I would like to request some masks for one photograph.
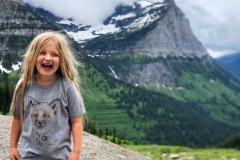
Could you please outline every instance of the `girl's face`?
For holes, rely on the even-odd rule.
[[[56,75],[56,71],[58,70],[60,63],[60,56],[57,48],[55,43],[50,43],[50,44],[44,47],[40,52],[37,57],[36,68],[38,72],[37,74],[43,78],[43,77],[48,78],[54,78]]]

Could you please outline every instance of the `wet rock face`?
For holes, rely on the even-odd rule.
[[[99,138],[90,134],[84,131],[83,136],[83,143],[81,156],[81,160],[125,160],[129,159],[134,160],[151,160],[150,158],[146,157],[143,156],[137,153],[124,148],[112,143]],[[10,159],[9,158],[9,145],[11,117],[10,116],[6,116],[0,115],[1,128],[0,133],[0,160]]]

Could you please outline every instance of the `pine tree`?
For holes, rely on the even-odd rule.
[[[3,105],[2,109],[3,107],[2,111],[5,116],[9,111],[10,109],[11,99],[11,95],[9,85],[7,79],[5,82],[5,87],[4,88],[2,98],[3,96]]]
[[[108,128],[106,127],[105,131],[105,135],[109,135]]]
[[[116,131],[115,126],[113,132],[113,137],[112,142],[115,143],[116,143]]]

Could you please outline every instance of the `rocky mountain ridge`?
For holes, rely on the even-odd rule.
[[[45,31],[52,30],[60,30],[55,27],[51,25],[46,21],[43,21],[43,19],[32,12],[28,10],[23,6],[23,2],[20,0],[13,1],[9,0],[0,0],[0,38],[0,71],[8,73],[12,71],[19,68],[21,60],[21,56],[24,52],[30,40],[36,35]]]
[[[103,23],[92,26],[87,24],[79,24],[71,19],[64,19],[55,16],[49,12],[41,8],[35,8],[28,4],[26,6],[37,14],[40,15],[53,24],[65,30],[69,36],[73,37],[76,41],[82,45],[85,50],[90,50],[89,54],[93,55],[100,54],[112,54],[125,52],[130,54],[134,53],[152,56],[154,57],[159,56],[165,56],[169,55],[174,56],[195,56],[199,57],[208,55],[201,43],[192,33],[189,22],[186,18],[182,11],[178,8],[173,0],[165,0],[161,2],[150,2],[146,0],[142,0],[134,3],[133,5],[129,5],[121,4],[115,8],[115,12],[107,18]]]

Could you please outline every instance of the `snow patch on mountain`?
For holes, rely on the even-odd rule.
[[[119,78],[115,72],[110,65],[109,67],[115,78],[115,79],[119,79]]]
[[[95,38],[101,35],[109,33],[113,33],[118,31],[121,29],[114,26],[116,25],[112,24],[106,25],[102,24],[98,24],[98,25],[93,26],[85,30],[79,31],[78,32],[70,31],[65,30],[67,34],[79,43],[83,43],[90,39]],[[58,23],[60,23],[59,21]]]
[[[142,8],[148,7],[149,6],[153,4],[155,2],[145,1],[147,0],[142,0],[137,3],[140,4]],[[163,0],[159,0],[156,2],[162,3],[165,1]]]
[[[21,62],[19,62],[16,64],[12,64],[12,70],[9,70],[3,67],[2,64],[2,60],[0,63],[0,69],[3,74],[3,72],[8,73],[12,73],[10,72],[15,71],[19,69],[21,65]]]
[[[79,29],[75,30],[65,30],[68,35],[78,42],[78,43],[83,44],[89,40],[106,34],[112,34],[117,33],[125,29],[129,32],[133,32],[146,26],[150,24],[156,20],[157,19],[161,17],[161,13],[162,9],[160,9],[166,5],[166,3],[154,3],[149,1],[143,0],[135,3],[134,5],[130,6],[132,9],[121,14],[118,14],[110,16],[109,19],[110,19],[108,23],[100,23],[96,25],[80,24],[71,20],[61,20],[57,22],[58,24],[69,25],[73,25],[77,27]],[[126,25],[119,25],[118,22],[128,22],[131,21],[130,24]],[[136,10],[137,6],[138,8],[140,7],[142,11],[140,15],[139,14]]]
[[[148,7],[149,6],[153,4],[153,3],[148,1],[142,0],[143,1],[139,1],[138,4],[140,4],[142,8]]]
[[[14,71],[18,70],[21,66],[21,64],[23,63],[19,62],[16,64],[12,64],[12,68]]]
[[[129,13],[125,15],[119,15],[117,16],[112,18],[112,19],[117,20],[123,20],[129,18],[135,17],[137,15],[134,13]]]
[[[77,26],[79,25],[79,24],[73,21],[67,20],[61,20],[58,22],[56,23],[69,25],[73,24]]]

